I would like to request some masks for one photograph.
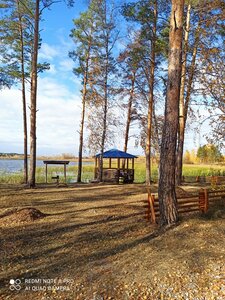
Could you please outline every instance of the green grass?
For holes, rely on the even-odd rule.
[[[210,176],[214,175],[221,176],[225,176],[225,166],[223,165],[184,165],[183,170],[183,175],[186,176]]]
[[[183,170],[183,175],[189,177],[218,175],[225,176],[225,165],[184,165]],[[19,183],[23,183],[23,171],[16,173],[12,174],[6,173],[0,173],[0,183],[13,183],[11,184]],[[135,162],[135,183],[141,183],[145,182],[145,165],[144,160]],[[82,182],[87,182],[94,179],[94,165],[83,165]],[[50,178],[59,174],[61,182],[63,182],[64,176],[63,171],[63,167],[48,167],[48,182],[55,182]],[[67,166],[67,182],[75,182],[77,177],[77,166]],[[45,182],[45,167],[37,167],[36,172],[36,182],[41,183]],[[158,167],[154,164],[152,167],[152,177],[153,181],[156,181],[158,177]]]
[[[22,172],[12,173],[0,173],[0,183],[9,183],[14,184],[23,183],[23,172],[21,171]],[[59,175],[60,179],[60,182],[63,182],[64,178],[64,174],[63,167],[48,167],[48,182],[54,182],[54,181],[51,176],[54,176]],[[87,182],[93,179],[94,170],[94,166],[90,165],[91,166],[85,165],[83,168],[82,180],[83,182]],[[75,182],[77,177],[77,166],[68,166],[67,169],[67,182]],[[44,183],[45,181],[45,167],[37,167],[36,170],[36,182],[39,183]]]
[[[186,163],[183,167],[183,176],[187,177],[206,176],[211,176],[215,175],[220,176],[225,176],[225,166],[223,165],[186,165]],[[144,182],[145,180],[145,165],[142,161],[141,163],[136,163],[135,168],[135,182]],[[158,177],[158,166],[153,164],[152,169],[152,181],[156,181]]]

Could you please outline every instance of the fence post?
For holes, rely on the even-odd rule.
[[[217,186],[218,182],[218,176],[211,176],[211,184],[212,188],[215,188]]]
[[[156,222],[155,211],[154,207],[155,197],[154,195],[151,195],[150,199],[151,199],[150,203],[151,215],[151,220],[154,225]]]
[[[206,213],[208,211],[209,205],[209,197],[208,190],[206,189],[204,189],[205,199],[204,213]]]
[[[151,222],[155,224],[156,222],[155,212],[154,207],[155,196],[153,195],[151,195],[151,193],[149,189],[148,190],[148,203],[147,218],[149,221],[151,218]]]
[[[204,213],[206,213],[208,209],[208,204],[209,202],[208,197],[208,193],[207,189],[201,189],[199,192],[199,210],[203,212]]]
[[[150,218],[150,199],[151,195],[148,191],[148,195],[147,199],[148,203],[147,212],[147,219],[149,222]]]

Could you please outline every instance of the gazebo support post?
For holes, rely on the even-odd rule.
[[[119,171],[120,168],[120,158],[118,158],[118,166],[117,167]]]
[[[94,175],[95,180],[97,177],[97,157],[95,157],[95,162]]]
[[[100,180],[100,175],[101,171],[100,168],[101,162],[100,164],[101,156],[99,156],[98,159],[97,163],[98,175],[98,180]],[[103,165],[103,157],[102,159],[102,163]],[[102,166],[102,167],[103,167],[104,166]],[[102,171],[103,171],[103,170],[102,169]],[[103,174],[102,173],[102,175],[103,175]]]
[[[120,158],[118,158],[117,161],[117,173],[118,175],[117,182],[119,185],[120,175]]]
[[[47,184],[47,163],[45,169],[45,174],[46,180],[45,180]]]
[[[64,175],[65,185],[66,183],[66,164],[64,164]]]

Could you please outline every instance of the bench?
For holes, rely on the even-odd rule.
[[[56,180],[56,184],[59,185],[59,175],[55,176],[50,177],[54,180]]]

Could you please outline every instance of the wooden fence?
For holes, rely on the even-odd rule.
[[[215,176],[183,176],[182,179],[183,182],[193,182],[210,183],[212,185],[221,185],[225,184],[225,176],[213,175]]]
[[[199,212],[206,213],[208,210],[210,201],[220,200],[223,199],[225,200],[225,189],[223,190],[213,190],[201,189],[197,195],[184,196],[180,197],[177,198],[178,206],[178,213],[187,213],[199,211]],[[157,223],[156,222],[157,217],[159,217],[159,200],[157,195],[152,194],[148,191],[147,209],[146,216],[147,214],[147,219],[153,223]]]

